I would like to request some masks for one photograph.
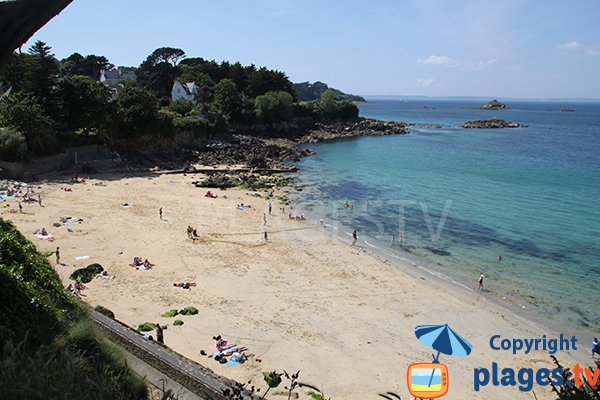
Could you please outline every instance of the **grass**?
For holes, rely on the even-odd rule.
[[[180,326],[184,324],[185,323],[181,320],[178,319],[174,321],[173,324],[175,326]]]
[[[142,332],[146,332],[154,330],[156,327],[157,326],[153,323],[149,322],[145,322],[145,323],[138,325],[138,331]]]

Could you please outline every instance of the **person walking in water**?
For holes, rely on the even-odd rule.
[[[357,239],[357,232],[355,229],[352,234],[352,238],[353,238],[352,244],[353,246],[356,245]]]
[[[483,290],[483,286],[484,276],[485,275],[481,274],[478,280],[478,290],[484,291]]]
[[[392,247],[395,243],[395,236],[394,234],[392,236],[391,243]]]

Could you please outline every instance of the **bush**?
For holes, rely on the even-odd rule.
[[[138,325],[138,331],[145,332],[151,331],[155,329],[156,326],[155,323],[145,322],[145,323]]]
[[[175,320],[173,323],[174,326],[180,326],[184,324],[184,322],[183,321],[178,319],[179,320]]]
[[[169,107],[171,111],[177,114],[182,117],[184,117],[190,113],[193,109],[194,107],[193,102],[190,101],[182,98],[176,100],[171,103]]]
[[[176,309],[172,309],[162,314],[161,313],[161,317],[168,318],[174,317],[178,315],[178,311]]]
[[[75,270],[69,277],[72,280],[77,281],[85,283],[89,283],[97,275],[105,269],[99,264],[95,263],[87,266],[87,267]]]
[[[258,118],[263,121],[268,122],[273,122],[284,121],[289,119],[293,101],[293,97],[290,93],[282,91],[270,91],[263,95],[255,97],[255,111]]]
[[[182,315],[194,315],[198,314],[199,310],[192,306],[189,306],[179,311],[179,314]]]
[[[9,161],[20,161],[26,159],[27,150],[27,146],[25,138],[22,134],[13,128],[5,127],[4,128],[0,127],[0,158]]]
[[[196,136],[206,135],[208,128],[208,121],[203,118],[195,116],[186,117],[178,118],[174,119],[173,124],[177,132],[192,132]]]

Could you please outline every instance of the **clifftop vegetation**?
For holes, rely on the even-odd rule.
[[[0,74],[0,157],[5,160],[22,161],[37,155],[52,154],[67,146],[82,143],[112,143],[116,140],[140,136],[158,135],[168,138],[180,132],[189,132],[197,136],[219,134],[227,129],[258,125],[267,128],[273,124],[298,120],[317,122],[333,120],[355,120],[358,116],[358,109],[340,92],[315,84],[311,96],[300,96],[284,72],[253,65],[243,66],[239,63],[209,61],[198,57],[187,58],[184,50],[168,47],[157,48],[136,68],[122,68],[110,71],[123,79],[113,78],[102,84],[99,80],[102,71],[109,71],[114,67],[105,56],[75,54],[58,61],[46,43],[38,41],[25,53],[14,53]],[[175,80],[184,84],[187,95],[174,101],[171,97]],[[186,83],[195,82],[191,90]]]

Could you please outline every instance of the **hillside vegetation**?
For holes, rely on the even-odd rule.
[[[129,370],[122,356],[95,328],[85,310],[72,295],[64,290],[57,276],[45,257],[36,250],[33,244],[24,238],[10,222],[0,219],[0,320],[0,385],[4,399],[147,399],[147,389],[144,380]]]

